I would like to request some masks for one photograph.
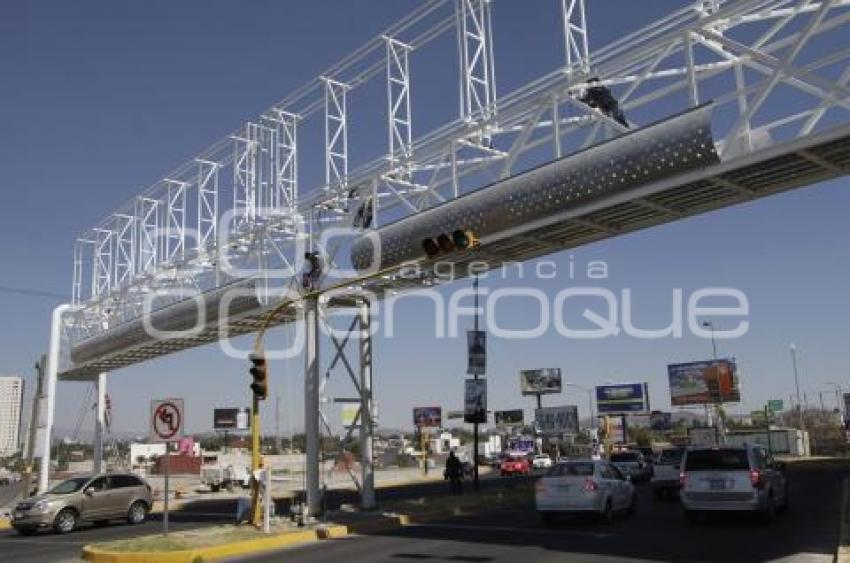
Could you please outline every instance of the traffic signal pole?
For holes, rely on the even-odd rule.
[[[253,395],[251,428],[252,436],[252,445],[251,468],[252,472],[251,485],[252,500],[251,511],[251,523],[255,526],[260,526],[262,519],[262,512],[260,504],[260,481],[256,478],[257,472],[260,468],[260,428],[259,397],[255,392]]]

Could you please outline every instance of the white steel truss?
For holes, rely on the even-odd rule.
[[[490,0],[458,0],[456,10],[461,76],[460,101],[460,116],[470,122],[489,119],[496,112],[496,88],[493,49]]]
[[[165,220],[162,241],[162,254],[165,264],[172,266],[182,262],[185,257],[186,245],[186,194],[188,183],[176,180],[166,179],[167,188],[165,206]]]
[[[219,171],[221,167],[220,163],[202,159],[195,159],[198,164],[197,193],[198,197],[197,218],[196,251],[199,256],[205,256],[209,253],[213,252],[217,244],[217,231],[219,216]]]
[[[123,288],[129,285],[136,270],[136,234],[137,232],[134,215],[121,214],[115,214],[115,221],[114,231],[115,239],[115,256],[114,265],[115,269],[114,282],[116,288]]]
[[[561,0],[562,6],[562,16],[567,72],[580,72],[587,73],[590,69],[590,63],[588,43],[588,33],[586,23],[585,0]]]
[[[76,307],[80,306],[84,300],[84,296],[83,291],[85,282],[84,279],[85,274],[84,265],[86,262],[86,252],[91,253],[94,245],[94,240],[80,238],[75,241],[74,248],[73,274],[72,291],[72,305]]]
[[[212,165],[193,160],[167,177],[200,189],[197,222],[203,240],[211,243],[222,230],[239,234],[241,226],[257,224],[257,207],[264,201],[277,209],[292,205],[292,216],[307,218],[301,234],[312,249],[326,227],[329,208],[341,220],[351,220],[366,207],[371,208],[371,228],[426,210],[499,178],[585,148],[594,143],[709,101],[714,105],[712,130],[724,160],[744,160],[757,151],[779,150],[832,127],[850,123],[850,0],[735,0],[695,3],[585,56],[583,42],[587,35],[567,25],[574,38],[564,42],[577,48],[565,57],[575,70],[593,64],[594,86],[609,88],[628,120],[628,127],[580,100],[588,86],[589,72],[571,72],[567,64],[496,99],[488,3],[471,0],[427,0],[406,19],[326,71],[321,77],[262,114],[266,130],[251,122],[198,156]],[[408,129],[415,108],[408,109],[411,67],[430,40],[458,29],[458,51],[463,71],[459,77],[462,116],[414,140]],[[379,101],[377,110],[397,108],[408,113],[396,121],[388,154],[381,148],[373,159],[349,170],[346,93],[373,79],[384,80],[405,68],[408,86]],[[84,252],[87,242],[75,245],[73,299],[81,308],[96,311],[102,298],[111,292],[116,300],[129,299],[117,284],[110,239],[104,232],[113,229],[114,213],[79,238],[92,241],[92,253]],[[168,262],[158,230],[166,227],[167,182],[157,182],[136,201],[136,210],[119,209],[118,213],[136,217],[135,274],[131,281],[141,292],[157,283],[155,274]],[[297,164],[311,148],[296,144],[296,125],[312,117],[324,120],[325,179],[311,190],[299,194]],[[240,213],[233,224],[216,224],[231,209],[212,210],[200,202],[215,193]],[[553,0],[551,8],[581,28],[581,2]],[[207,260],[200,245],[185,248],[181,267],[191,272]],[[246,255],[267,255],[267,235],[239,239]],[[295,264],[300,258],[287,246],[274,250],[282,263]],[[810,154],[810,162],[838,173],[844,165]],[[665,209],[670,217],[684,212],[672,206],[646,201],[639,204],[646,209]],[[216,184],[220,169],[231,167],[233,186]],[[753,192],[733,183],[725,188],[748,198]],[[206,289],[215,288],[217,281],[197,281]],[[345,205],[355,192],[360,205]],[[94,325],[84,327],[86,334],[103,330]],[[405,57],[410,48],[418,54],[410,60]],[[83,324],[96,316],[79,315]],[[104,278],[102,263],[114,279]],[[600,229],[616,229],[597,220]],[[91,285],[82,274],[92,271]],[[552,44],[561,44],[560,29]]]
[[[347,105],[347,92],[351,86],[327,77],[322,77],[325,86],[324,90],[325,110],[325,189],[338,188],[344,188],[348,182],[348,128]]]
[[[95,299],[102,298],[108,295],[112,287],[113,265],[113,243],[114,233],[111,229],[97,228],[92,230],[95,236],[94,251],[94,257],[92,281],[92,294]]]
[[[138,238],[138,274],[142,276],[153,274],[158,266],[160,254],[159,249],[159,215],[160,201],[146,197],[137,197],[135,205],[135,216],[139,231]]]
[[[409,166],[413,155],[412,136],[412,116],[410,102],[410,83],[409,60],[410,46],[390,37],[385,37],[386,45],[387,112],[388,120],[388,157],[390,169],[389,175],[407,180],[410,174]]]
[[[238,230],[244,229],[246,225],[252,225],[256,221],[258,201],[258,187],[257,182],[259,143],[257,139],[253,136],[256,132],[256,128],[249,122],[244,129],[243,136],[232,136],[234,152],[233,159],[233,209],[235,213],[235,223],[233,227]]]
[[[270,207],[279,212],[293,213],[296,209],[298,196],[297,131],[299,116],[292,113],[280,110],[275,110],[272,115],[265,118],[276,126],[276,141],[274,158],[275,166],[275,186],[271,196]]]

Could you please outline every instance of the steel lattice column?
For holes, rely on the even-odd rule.
[[[320,376],[319,347],[320,330],[319,317],[319,307],[317,298],[308,298],[305,304],[305,330],[306,334],[305,357],[305,442],[306,505],[307,515],[313,517],[319,513],[321,505],[320,477],[320,423],[319,400]]]
[[[376,505],[374,478],[373,425],[373,419],[374,413],[372,391],[372,348],[370,307],[369,302],[364,300],[358,307],[360,336],[360,396],[361,400],[360,411],[361,492],[361,507],[366,510],[373,509]]]

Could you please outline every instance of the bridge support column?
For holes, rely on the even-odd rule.
[[[51,441],[55,410],[55,403],[61,339],[61,330],[63,314],[71,309],[71,305],[63,304],[56,307],[52,314],[46,378],[46,412],[40,466],[38,492],[43,493],[47,491],[49,483],[49,475],[51,456]]]
[[[361,487],[361,507],[367,511],[376,507],[376,501],[374,483],[373,426],[373,417],[374,413],[372,395],[372,350],[370,304],[365,300],[358,305],[360,336],[360,417]]]
[[[97,394],[93,448],[93,473],[99,473],[105,470],[103,462],[104,454],[104,446],[105,422],[106,408],[105,409],[106,396],[107,372],[99,373],[96,385]]]
[[[307,516],[314,517],[320,512],[321,502],[321,494],[319,485],[320,465],[320,422],[319,401],[320,379],[319,344],[320,329],[319,320],[319,307],[317,298],[308,298],[305,304],[305,334],[306,338],[305,355],[305,436],[306,512]]]

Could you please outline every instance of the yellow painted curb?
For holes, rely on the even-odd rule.
[[[109,551],[87,546],[83,548],[82,559],[97,563],[179,563],[216,560],[231,557],[247,555],[297,544],[319,540],[319,533],[315,530],[308,531],[291,532],[268,537],[242,541],[215,546],[176,551],[140,552],[127,552]]]

